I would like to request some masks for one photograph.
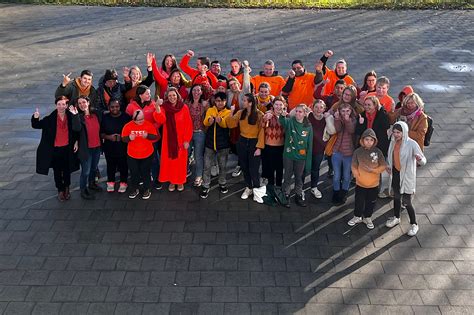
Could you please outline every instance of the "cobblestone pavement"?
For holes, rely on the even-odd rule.
[[[215,9],[66,7],[1,5],[0,10],[0,304],[0,311],[9,314],[141,313],[150,314],[279,314],[362,313],[431,314],[474,313],[474,283],[473,128],[474,100],[473,83],[474,27],[472,11],[393,11],[239,10]],[[433,116],[436,128],[432,144],[426,151],[429,164],[419,169],[417,194],[415,200],[420,231],[416,237],[407,238],[407,216],[403,216],[401,226],[388,230],[383,224],[392,211],[388,201],[379,200],[375,217],[375,229],[369,232],[363,225],[350,229],[346,224],[353,208],[353,192],[346,206],[333,208],[329,204],[329,184],[324,174],[324,197],[320,202],[310,198],[309,208],[269,208],[238,198],[243,183],[233,180],[229,195],[220,195],[216,189],[204,202],[190,186],[182,193],[154,192],[150,201],[129,201],[123,196],[102,194],[97,201],[82,201],[76,190],[71,201],[63,204],[56,201],[53,177],[34,175],[35,151],[41,133],[30,128],[29,118],[37,105],[43,115],[53,110],[53,94],[64,73],[77,74],[88,67],[96,74],[95,81],[105,68],[136,64],[144,67],[146,51],[153,51],[159,58],[169,51],[179,56],[192,48],[198,53],[220,59],[228,71],[227,61],[232,57],[248,59],[256,72],[267,58],[274,59],[279,71],[286,72],[292,59],[302,59],[311,70],[313,62],[327,49],[334,49],[335,57],[348,59],[350,72],[360,83],[365,72],[374,69],[392,80],[391,95],[395,97],[404,84],[412,84],[425,100],[428,113]],[[72,179],[78,183],[77,172]]]

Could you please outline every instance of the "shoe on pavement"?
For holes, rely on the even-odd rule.
[[[107,192],[111,193],[115,191],[115,182],[107,182],[107,186],[106,188]]]
[[[400,222],[400,218],[392,217],[388,219],[385,225],[387,226],[385,227],[391,228],[399,224]]]
[[[304,195],[295,195],[295,202],[298,206],[302,207],[306,207],[307,205],[303,196]]]
[[[128,184],[124,182],[120,182],[118,192],[121,193],[125,193],[128,187]]]
[[[249,188],[247,186],[241,196],[242,197],[240,198],[245,200],[249,198],[249,196],[253,194],[253,193],[252,189]]]
[[[367,228],[370,229],[374,229],[375,226],[374,225],[371,219],[372,218],[364,218],[363,222],[365,223]]]
[[[208,197],[210,189],[205,187],[202,187],[202,189],[200,195],[201,198],[206,199]]]
[[[362,217],[360,217],[354,216],[353,218],[349,220],[347,224],[350,226],[353,226],[362,222],[363,222]]]
[[[184,191],[184,185],[182,184],[178,184],[177,186],[177,190],[180,192]]]
[[[408,236],[412,236],[411,237],[416,235],[419,230],[419,226],[416,224],[411,224],[411,226],[407,234]]]
[[[94,200],[95,198],[95,196],[90,192],[88,188],[84,188],[86,189],[81,190],[81,194],[80,194],[83,199],[90,200]]]
[[[133,190],[135,191],[130,192],[129,197],[131,199],[135,199],[139,194],[139,190],[137,189]]]
[[[387,191],[383,191],[378,193],[378,197],[382,199],[389,198],[390,196]]]
[[[201,186],[203,181],[202,178],[203,177],[196,177],[193,184],[194,187],[199,187]]]
[[[151,191],[152,190],[148,189],[142,194],[142,199],[144,199],[145,200],[150,198],[151,196]]]
[[[169,184],[168,190],[171,192],[175,191],[176,187],[176,185],[174,184]]]
[[[99,192],[103,191],[102,187],[101,187],[95,182],[90,182],[89,185],[89,189],[93,190],[94,191]]]
[[[223,195],[224,194],[228,193],[228,189],[226,185],[220,185],[220,191]]]
[[[311,189],[311,192],[313,196],[317,199],[321,199],[322,197],[322,193],[317,189],[319,188],[315,187]]]

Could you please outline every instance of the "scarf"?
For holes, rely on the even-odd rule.
[[[372,114],[368,114],[370,113],[366,112],[367,124],[367,128],[372,128],[377,112],[378,111],[374,111],[374,113]]]
[[[180,112],[184,105],[184,102],[178,102],[174,107],[169,101],[165,101],[161,106],[165,109],[166,123],[167,134],[168,156],[171,159],[176,159],[178,156],[179,149],[177,132],[175,116],[176,113]]]
[[[405,117],[408,124],[409,125],[411,125],[412,121],[417,117],[421,115],[422,110],[421,109],[417,107],[417,108],[411,111],[406,108],[407,107],[402,107],[400,115]]]
[[[90,85],[86,88],[83,87],[80,81],[80,79],[78,76],[75,80],[76,85],[79,90],[79,95],[89,96],[90,94],[91,85]]]

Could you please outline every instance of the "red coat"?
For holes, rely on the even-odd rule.
[[[159,85],[160,97],[162,100],[164,97],[164,95],[168,88],[169,84],[169,80],[163,76],[162,71],[158,69],[155,58],[152,62],[153,76],[155,80],[158,84]],[[178,90],[178,91],[184,101],[188,96],[188,92],[187,88],[183,85],[181,85]]]
[[[186,182],[188,155],[188,150],[184,148],[184,142],[190,142],[193,135],[193,125],[188,107],[185,104],[182,109],[177,113],[175,114],[176,128],[178,139],[178,145],[179,149],[178,158],[174,159],[169,158],[168,153],[168,142],[165,109],[161,106],[161,113],[153,113],[155,121],[160,125],[163,124],[163,132],[159,179],[160,182],[169,182],[173,184],[183,184]]]
[[[186,53],[181,60],[179,65],[182,70],[183,71],[188,75],[193,83],[194,84],[205,84],[209,83],[213,89],[217,89],[217,83],[218,81],[215,75],[209,70],[206,73],[207,77],[202,77],[199,71],[189,66],[189,62],[190,58]]]

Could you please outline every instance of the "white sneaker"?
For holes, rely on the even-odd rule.
[[[399,224],[400,223],[400,219],[395,217],[392,217],[388,219],[385,225],[387,225],[385,226],[391,228]]]
[[[372,218],[364,218],[363,222],[365,223],[368,229],[374,229],[374,225],[371,219]]]
[[[248,199],[249,196],[253,194],[253,193],[252,189],[251,189],[247,187],[246,187],[244,191],[241,196],[241,199]]]
[[[118,191],[120,193],[125,193],[126,191],[128,186],[127,183],[123,182],[120,182],[119,188]]]
[[[240,175],[242,171],[240,166],[238,164],[232,173],[232,177],[236,177],[240,176]]]
[[[257,202],[258,203],[262,204],[264,202],[262,197],[266,195],[266,186],[260,186],[262,187],[254,188],[253,189],[253,200]]]
[[[323,197],[321,192],[319,191],[317,187],[315,187],[311,189],[311,192],[313,196],[317,199],[321,199]]]
[[[419,226],[416,224],[412,224],[410,229],[407,234],[409,236],[415,236],[419,230]]]
[[[353,218],[349,220],[347,224],[350,226],[353,226],[362,222],[363,221],[361,217],[354,216]]]
[[[390,196],[386,190],[378,193],[378,197],[382,199],[389,198]]]
[[[212,167],[211,165],[211,176],[214,177],[218,176],[219,174],[219,170],[217,165],[213,165]]]

